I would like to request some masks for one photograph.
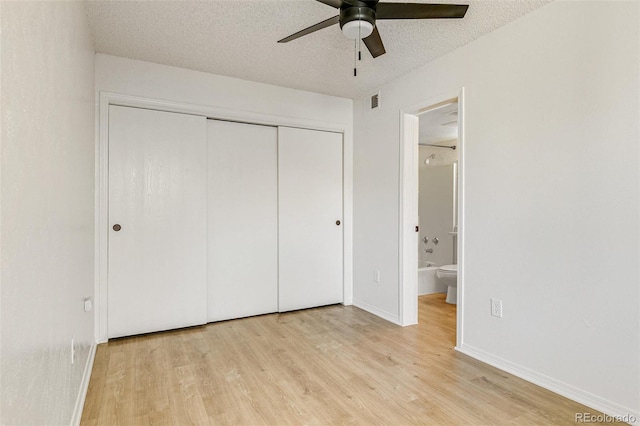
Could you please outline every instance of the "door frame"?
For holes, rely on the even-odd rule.
[[[458,100],[458,183],[458,201],[457,205],[458,221],[457,257],[458,262],[456,335],[456,348],[461,347],[463,342],[464,294],[464,244],[465,164],[464,159],[466,150],[464,116],[464,86],[459,91],[446,93],[400,110],[400,194],[399,207],[400,211],[399,236],[399,317],[401,325],[406,326],[418,323],[418,283],[417,270],[418,258],[417,241],[418,235],[415,231],[418,215],[418,177],[419,169],[417,153],[418,149],[418,116],[427,111]]]
[[[95,315],[94,330],[96,343],[108,342],[107,296],[108,288],[108,170],[108,146],[109,106],[114,105],[202,116],[206,118],[274,126],[283,126],[341,133],[343,138],[343,305],[353,305],[353,265],[352,261],[353,231],[353,123],[319,121],[302,118],[268,114],[213,106],[199,105],[154,99],[108,92],[99,92],[96,120],[96,154],[95,161],[96,175],[95,208],[95,271],[94,297]]]

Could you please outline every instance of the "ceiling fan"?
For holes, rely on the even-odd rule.
[[[278,43],[286,43],[332,25],[339,24],[343,34],[350,39],[361,39],[365,44],[374,59],[386,52],[376,25],[376,19],[425,19],[464,18],[469,5],[448,4],[402,3],[379,3],[379,0],[315,0],[340,10],[338,15],[299,31],[278,41]]]

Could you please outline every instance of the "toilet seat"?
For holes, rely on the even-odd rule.
[[[444,265],[438,268],[437,272],[439,276],[457,276],[458,265],[456,264],[453,264],[449,265]]]

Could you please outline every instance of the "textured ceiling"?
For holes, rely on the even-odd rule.
[[[278,44],[277,40],[337,14],[336,9],[312,0],[213,0],[135,1],[87,0],[87,12],[97,52],[277,85],[350,98],[356,98],[375,92],[378,87],[501,26],[545,4],[550,0],[454,0],[442,0],[437,2],[471,4],[465,18],[453,20],[380,20],[377,24],[387,52],[374,60],[363,45],[363,59],[358,65],[358,76],[353,78],[354,44],[340,33],[339,26],[330,27],[285,44]],[[414,0],[423,4],[429,1]]]

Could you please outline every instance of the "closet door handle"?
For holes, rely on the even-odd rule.
[[[116,233],[117,232],[121,230],[121,226],[120,224],[117,224],[113,225],[113,229]]]
[[[336,224],[338,227],[341,223],[341,221],[339,220],[338,221],[337,219]]]

